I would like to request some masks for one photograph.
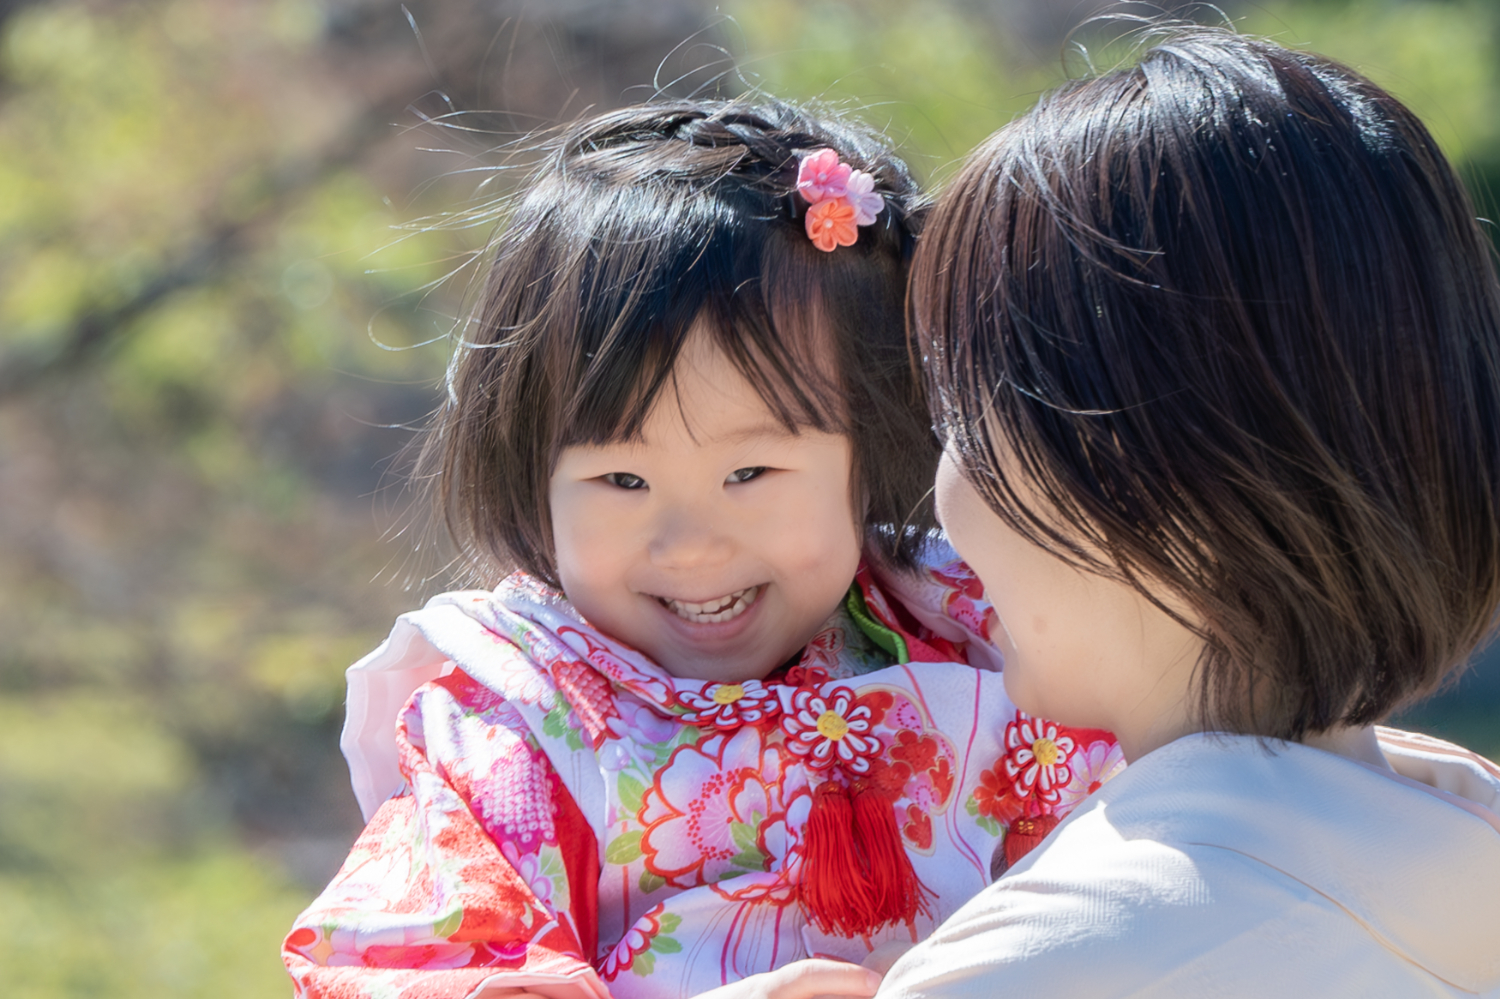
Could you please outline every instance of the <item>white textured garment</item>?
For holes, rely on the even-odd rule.
[[[1256,999],[1401,999],[1500,994],[1500,769],[1459,747],[1427,737],[1380,728],[1380,744],[1395,774],[1310,747],[1218,734],[1188,736],[1146,755],[1089,799],[1007,875],[980,893],[892,968],[878,999],[1001,997]]]

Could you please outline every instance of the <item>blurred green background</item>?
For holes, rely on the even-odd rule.
[[[415,554],[397,454],[435,400],[451,318],[461,310],[466,270],[485,235],[482,204],[511,184],[495,148],[535,127],[667,89],[682,94],[731,69],[718,86],[827,101],[891,131],[922,176],[939,183],[965,151],[1069,73],[1107,57],[1063,38],[1095,5],[1035,0],[542,0],[523,2],[344,0],[0,0],[0,994],[12,999],[286,996],[276,948],[287,925],[336,868],[360,824],[337,746],[344,667],[379,641],[394,615],[444,587],[442,551]],[[1500,3],[1473,0],[1334,0],[1222,5],[1242,28],[1344,58],[1420,111],[1471,181],[1488,217],[1500,182]],[[1404,722],[1500,756],[1500,663],[1485,661],[1456,690],[1408,714]]]

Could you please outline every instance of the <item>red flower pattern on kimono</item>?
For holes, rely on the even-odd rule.
[[[659,904],[640,917],[626,933],[619,943],[606,957],[601,970],[602,978],[613,983],[623,972],[632,971],[643,977],[653,971],[655,960],[654,947],[673,954],[681,950],[680,944],[667,936],[681,924],[681,918],[676,914],[664,912],[664,904]]]
[[[1122,770],[1126,765],[1123,753],[1118,743],[1111,738],[1095,740],[1075,751],[1068,761],[1072,776],[1062,787],[1060,793],[1060,807],[1072,808]]]
[[[660,904],[643,915],[629,930],[605,960],[602,973],[605,980],[614,980],[620,973],[630,970],[636,958],[649,950],[652,940],[661,930],[659,919],[664,909],[664,905]]]
[[[1005,773],[1010,781],[1013,794],[1019,799],[1024,800],[1033,796],[1047,810],[1059,802],[1061,788],[1071,779],[1072,773],[1067,761],[1074,751],[1075,743],[1071,737],[1060,733],[1058,725],[1044,719],[1034,718],[1019,710],[1015,719],[1007,725],[1004,742],[1006,753],[1003,762]]]
[[[646,827],[640,841],[646,869],[677,888],[711,884],[737,874],[764,870],[790,846],[784,826],[789,800],[807,792],[806,781],[786,772],[788,761],[785,751],[759,728],[745,726],[732,735],[718,733],[697,744],[678,747],[643,796],[639,821]]]
[[[826,682],[830,679],[829,672],[821,662],[806,662],[806,655],[803,660],[786,671],[784,679],[786,684],[794,686],[805,686],[814,687]]]
[[[828,674],[830,667],[837,663],[839,654],[845,646],[842,628],[830,627],[819,632],[806,646],[797,664],[805,675],[811,676],[820,671],[825,678]]]
[[[781,713],[781,705],[776,693],[757,680],[747,680],[737,683],[709,683],[699,692],[684,690],[677,693],[678,701],[689,710],[680,715],[682,720],[700,726],[711,726],[723,731],[730,731],[747,724],[755,725],[775,717]]]
[[[870,760],[881,751],[881,741],[872,731],[875,720],[875,710],[870,703],[862,703],[850,687],[839,686],[825,694],[810,688],[799,689],[793,696],[792,710],[783,716],[781,726],[788,737],[786,744],[789,751],[805,759],[807,765],[815,769],[828,769],[836,764],[852,775],[868,774],[871,768]]]
[[[898,735],[890,754],[893,759],[902,761],[909,765],[913,771],[922,771],[933,767],[936,761],[938,749],[936,742],[931,736],[922,735],[909,729],[903,729]]]
[[[995,766],[980,773],[980,781],[972,793],[973,807],[977,815],[991,819],[1002,824],[1007,824],[1023,813],[1023,803],[1012,792],[1011,780],[1004,774],[1004,757]]]
[[[991,626],[997,617],[984,594],[983,586],[974,572],[963,561],[954,561],[928,570],[931,577],[945,588],[943,607],[946,614],[983,639],[989,640],[991,636]]]
[[[903,836],[913,844],[917,849],[925,851],[930,850],[933,844],[933,836],[931,819],[927,812],[914,803],[906,807],[905,821],[902,827]]]

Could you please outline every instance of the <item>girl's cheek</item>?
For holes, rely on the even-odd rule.
[[[852,549],[856,551],[862,548],[863,527],[855,518],[855,511],[849,504],[842,502],[828,502],[826,496],[811,500],[805,497],[788,503],[774,527],[768,525],[769,531],[780,549],[793,561],[810,566],[822,565],[832,553]]]
[[[623,527],[617,514],[611,511],[608,504],[587,502],[586,497],[570,496],[564,490],[560,495],[554,492],[551,505],[553,542],[560,576],[584,583],[609,573],[618,560]]]

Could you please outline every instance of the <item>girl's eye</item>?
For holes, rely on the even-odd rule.
[[[768,469],[764,466],[754,466],[737,469],[728,476],[726,481],[730,483],[742,483],[755,479],[764,473]]]
[[[634,474],[623,472],[608,473],[601,477],[608,483],[622,489],[637,490],[646,488],[647,484],[644,479]]]

